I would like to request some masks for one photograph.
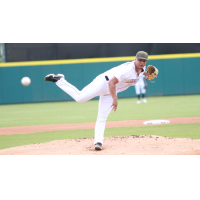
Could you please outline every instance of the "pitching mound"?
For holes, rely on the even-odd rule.
[[[95,151],[94,148],[93,139],[77,139],[59,140],[51,142],[45,143],[28,145],[24,146],[16,147],[0,150],[0,155],[200,155],[200,139],[171,138],[156,136],[138,136],[116,137],[107,137],[104,139],[103,150],[101,151]]]

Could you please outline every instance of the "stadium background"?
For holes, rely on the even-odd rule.
[[[159,75],[156,81],[156,85],[149,82],[146,96],[160,96],[175,95],[200,94],[200,85],[198,76],[200,59],[200,44],[178,43],[115,43],[65,43],[61,44],[51,43],[6,43],[1,45],[1,51],[3,63],[0,64],[0,104],[24,103],[35,102],[68,101],[73,99],[70,96],[64,93],[55,86],[55,84],[50,84],[44,81],[44,77],[50,73],[61,73],[65,75],[67,80],[74,85],[80,90],[89,83],[99,74],[113,67],[134,59],[137,51],[142,50],[146,51],[150,54],[148,64],[155,65],[159,70]],[[134,87],[131,87],[127,90],[118,94],[119,98],[136,97]],[[21,77],[27,76],[31,78],[31,85],[27,87],[21,86]]]

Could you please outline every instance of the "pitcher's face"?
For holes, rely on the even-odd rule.
[[[138,68],[142,69],[146,64],[147,60],[138,58],[139,59],[135,59],[135,64],[136,68]]]

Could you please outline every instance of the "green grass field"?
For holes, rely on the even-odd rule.
[[[83,103],[78,103],[74,101],[66,102],[38,103],[4,105],[0,105],[0,127],[20,126],[31,125],[53,124],[74,123],[91,122],[95,122],[97,117],[98,105],[98,100],[93,100]],[[111,112],[108,117],[108,121],[134,120],[135,119],[156,119],[163,118],[186,117],[192,117],[200,115],[200,108],[199,104],[200,100],[200,95],[192,95],[190,96],[180,96],[158,97],[147,97],[148,103],[136,104],[137,99],[133,98],[119,99],[119,102],[117,112]]]
[[[95,122],[96,120],[98,108],[98,100],[94,100],[83,103],[77,103],[73,101],[69,102],[36,103],[24,104],[0,105],[0,127],[22,126],[29,125],[55,124],[70,123]],[[147,97],[148,102],[146,103],[136,104],[136,98],[119,99],[119,102],[117,112],[111,112],[108,118],[108,121],[115,121],[141,119],[159,119],[181,117],[192,117],[200,115],[200,108],[199,104],[200,100],[200,95],[190,95],[186,96],[178,96],[156,97]],[[169,124],[157,126],[132,127],[112,128],[105,129],[105,137],[114,136],[139,135],[154,135],[181,138],[196,138],[200,139],[200,123],[195,123],[193,124]],[[39,133],[34,133],[19,135],[0,135],[0,149],[30,144],[47,142],[55,140],[79,138],[90,138],[94,137],[94,129],[89,129],[85,130],[56,131]]]

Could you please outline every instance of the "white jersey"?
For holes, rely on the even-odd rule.
[[[111,69],[105,72],[104,75],[109,77],[107,78],[111,79],[114,75],[118,80],[120,82],[116,84],[116,91],[117,93],[123,91],[127,89],[128,87],[133,86],[137,83],[139,79],[141,79],[145,70],[145,66],[139,76],[135,70],[135,63],[134,61],[130,62],[127,62]]]

